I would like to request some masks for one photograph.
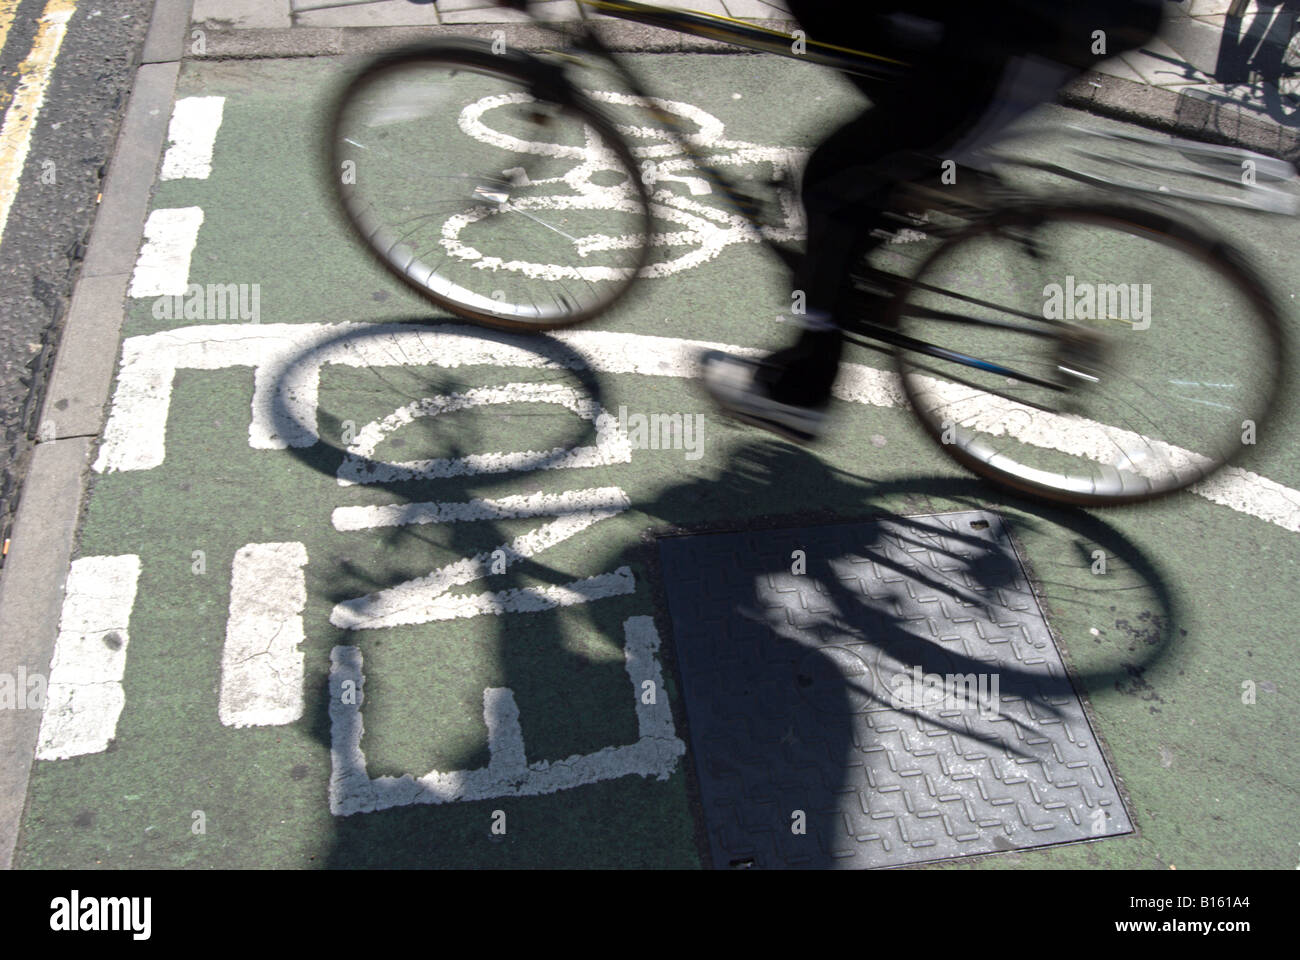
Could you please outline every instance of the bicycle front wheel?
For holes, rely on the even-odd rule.
[[[945,452],[970,469],[1004,485],[1048,499],[1086,505],[1120,504],[1158,497],[1202,480],[1262,437],[1262,422],[1274,402],[1286,353],[1281,320],[1266,287],[1238,252],[1168,213],[1140,208],[1067,205],[1034,205],[1000,212],[961,231],[932,253],[893,304],[894,320],[904,340],[896,352],[904,389],[919,419]]]
[[[577,324],[607,310],[629,289],[648,257],[649,199],[632,154],[620,133],[549,65],[521,53],[493,53],[490,44],[459,39],[397,52],[373,61],[349,81],[333,111],[328,147],[331,177],[344,213],[362,240],[387,268],[428,298],[467,319],[499,328],[541,330]]]

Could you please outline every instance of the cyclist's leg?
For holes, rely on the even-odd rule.
[[[841,328],[846,317],[847,280],[854,258],[866,255],[879,240],[872,237],[872,231],[883,226],[887,201],[896,183],[922,177],[932,172],[925,157],[959,141],[984,116],[995,97],[1002,66],[949,61],[922,72],[905,87],[880,95],[871,109],[843,126],[814,151],[804,172],[803,195],[808,231],[806,254],[794,277],[795,288],[804,292],[807,309],[802,333],[794,345],[767,357],[758,377],[774,401],[815,408],[828,402],[843,347]]]
[[[766,358],[767,366],[758,376],[768,385],[774,400],[813,408],[826,403],[844,345],[836,318],[840,290],[851,263],[849,252],[861,227],[856,215],[845,208],[852,203],[857,211],[870,192],[869,180],[854,176],[856,165],[864,159],[862,144],[872,144],[879,131],[880,117],[870,109],[838,129],[817,147],[810,157],[802,179],[801,194],[807,228],[807,249],[793,277],[793,289],[802,294],[804,313],[795,317],[803,325],[797,343]]]

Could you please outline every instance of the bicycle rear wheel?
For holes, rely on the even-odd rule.
[[[495,54],[488,43],[457,39],[393,53],[372,62],[350,80],[334,108],[328,137],[329,174],[347,218],[367,247],[397,276],[433,301],[474,322],[511,329],[548,329],[580,323],[610,308],[631,286],[648,257],[649,199],[632,154],[618,131],[565,81],[557,68],[522,53]]]
[[[958,232],[928,257],[891,307],[899,334],[912,339],[895,352],[904,389],[922,424],[950,456],[981,475],[1021,491],[1063,502],[1098,505],[1144,501],[1194,484],[1228,462],[1261,436],[1261,425],[1275,399],[1286,350],[1279,313],[1261,280],[1237,251],[1165,212],[1140,208],[1062,204],[1036,205],[999,212]]]

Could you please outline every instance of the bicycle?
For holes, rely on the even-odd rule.
[[[890,216],[902,226],[852,278],[864,297],[890,299],[882,320],[856,322],[846,335],[851,343],[892,351],[906,398],[923,426],[947,454],[972,471],[1014,489],[1065,503],[1108,505],[1149,500],[1203,480],[1251,444],[1276,398],[1287,352],[1279,308],[1249,260],[1208,229],[1153,198],[1136,205],[1133,193],[1294,214],[1294,197],[1258,184],[1243,199],[1095,175],[1072,167],[989,154],[994,162],[1121,192],[1124,199],[1048,199],[1011,182],[994,166],[964,178],[974,191],[948,190],[945,181],[901,184]],[[796,262],[789,231],[763,217],[761,200],[740,190],[703,154],[708,131],[691,132],[582,21],[565,51],[527,52],[469,38],[437,41],[379,56],[353,75],[332,109],[327,155],[339,204],[366,247],[393,273],[435,303],[472,322],[512,330],[547,330],[582,323],[612,308],[646,272],[651,245],[689,244],[691,229],[652,231],[652,217],[685,223],[672,186],[686,181],[683,164],[656,165],[657,148],[632,145],[645,129],[610,119],[613,107],[638,107],[658,122],[698,177],[699,186],[788,265]],[[907,68],[899,61],[717,17],[628,2],[580,1],[584,8],[890,82]],[[581,91],[567,73],[586,56],[611,67],[627,92]],[[1184,142],[1176,147],[1196,163],[1213,167],[1251,154]],[[1288,180],[1296,173],[1289,165],[1258,156],[1260,179]],[[1229,174],[1192,166],[1181,172],[1204,182],[1233,183]],[[1195,349],[1218,336],[1236,342],[1206,358]],[[512,239],[510,255],[489,252],[504,235]],[[1121,134],[1129,142],[1156,146],[1156,138]],[[1156,317],[1148,276],[1161,286]]]

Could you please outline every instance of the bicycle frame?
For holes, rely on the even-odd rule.
[[[669,137],[728,204],[754,226],[761,242],[793,270],[800,260],[797,253],[765,236],[757,200],[738,188],[692,145],[677,117],[652,105],[654,98],[590,26],[586,10],[621,19],[822,66],[885,83],[905,77],[911,66],[904,61],[817,41],[712,14],[671,9],[629,0],[578,0],[583,26],[577,36],[577,45],[610,64],[631,93],[641,99],[650,114],[666,127]],[[1070,388],[933,344],[906,337],[881,324],[858,319],[845,331],[847,341],[876,349],[876,345],[849,335],[855,333],[891,347],[900,347],[1061,392]],[[1044,171],[1087,185],[1134,193],[1157,193],[1138,184],[1084,174],[1061,166],[1001,155],[989,155],[999,163]],[[968,222],[996,209],[992,204],[943,196],[909,184],[901,184],[902,196],[928,196],[931,208]],[[1065,324],[1041,317],[1026,317],[1041,325],[1041,331],[1024,327],[1024,333],[1054,337]],[[1262,203],[1212,200],[1250,209],[1283,212],[1278,200],[1266,196]],[[989,178],[1006,198],[1030,199],[994,174]],[[573,39],[563,27],[532,17],[537,24]],[[1191,193],[1166,191],[1163,196],[1197,200],[1207,199]],[[873,271],[877,279],[894,280],[893,275]],[[926,232],[938,237],[949,231],[930,228]],[[1270,169],[1267,175],[1282,178],[1278,171]],[[1204,148],[1225,152],[1227,148]]]
[[[905,74],[909,65],[903,61],[814,41],[715,15],[670,9],[626,0],[578,0],[581,10],[586,8],[615,17],[833,68],[881,82],[897,79]],[[584,13],[583,28],[577,36],[577,45],[610,64],[633,95],[642,100],[648,113],[665,126],[672,141],[687,155],[704,178],[755,228],[761,242],[792,269],[798,264],[798,253],[768,238],[763,232],[758,201],[735,186],[690,143],[676,117],[652,105],[653,96],[590,27]],[[859,321],[846,331],[848,341],[865,346],[875,346],[847,334],[854,333],[893,347],[903,347],[941,359],[1057,390],[1067,389],[1061,385],[942,347],[907,337],[879,324]],[[981,207],[959,202],[944,205],[945,210],[967,220],[982,211]],[[568,34],[554,24],[533,18],[536,23],[556,32]],[[548,87],[560,80],[556,74],[546,80]],[[1049,327],[1055,323],[1035,318]]]

